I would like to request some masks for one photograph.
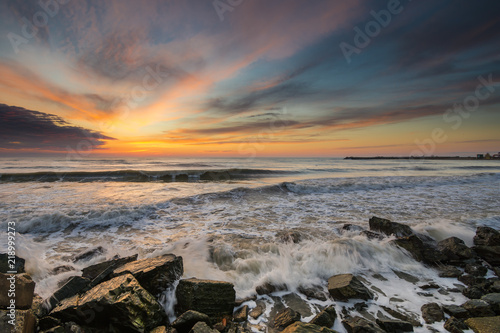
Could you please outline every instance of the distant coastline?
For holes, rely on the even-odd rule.
[[[348,156],[343,159],[348,160],[500,160],[497,158],[493,158],[489,159],[473,157],[449,156],[407,156],[403,157],[387,156],[365,157]]]

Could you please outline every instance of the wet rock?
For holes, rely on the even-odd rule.
[[[429,304],[424,304],[421,308],[422,316],[424,320],[427,324],[430,324],[444,320],[444,315],[443,311],[440,306],[436,303],[427,303]]]
[[[457,278],[463,274],[461,270],[453,266],[445,266],[437,268],[439,269],[439,277],[448,278]]]
[[[281,330],[285,328],[295,322],[300,321],[301,317],[300,313],[297,312],[290,308],[285,308],[285,309],[279,312],[276,316],[274,320],[274,327]]]
[[[463,333],[463,330],[467,330],[468,328],[466,324],[462,321],[454,317],[449,317],[446,321],[443,327],[448,331],[452,333]]]
[[[474,244],[480,246],[500,246],[500,232],[492,228],[488,227],[478,227],[476,230],[476,234],[473,239]]]
[[[500,327],[500,315],[495,317],[470,318],[464,322],[476,333],[497,333],[499,332],[498,328]]]
[[[213,329],[208,326],[205,322],[197,322],[192,328],[190,332],[191,333],[220,333],[217,329]]]
[[[410,253],[415,260],[431,265],[436,265],[447,259],[447,258],[440,252],[435,243],[424,238],[424,240],[417,235],[411,235],[411,236],[395,239],[391,243],[396,245],[404,249]]]
[[[41,318],[47,315],[48,311],[44,305],[44,301],[39,295],[35,294],[34,295],[31,309],[33,313],[37,318]]]
[[[55,275],[71,271],[75,271],[76,270],[73,266],[67,265],[56,266],[52,271],[52,274]]]
[[[275,234],[276,238],[282,242],[287,243],[299,243],[302,239],[302,235],[300,232],[292,230],[284,230],[277,233]]]
[[[326,301],[328,298],[328,296],[323,290],[320,286],[307,287],[299,286],[298,291],[306,296],[310,299],[317,299],[322,301]]]
[[[464,241],[456,237],[450,237],[443,240],[438,243],[438,247],[441,252],[446,256],[446,261],[450,263],[459,265],[463,260],[470,259],[475,257],[474,251],[465,245]]]
[[[310,322],[310,323],[315,325],[327,327],[329,328],[333,326],[335,321],[337,317],[337,314],[334,306],[328,306],[328,307],[324,309],[315,316]]]
[[[247,320],[248,314],[248,305],[245,305],[242,307],[233,314],[233,321],[238,322],[243,322]]]
[[[352,231],[359,232],[366,230],[362,227],[358,225],[350,224],[344,224],[341,229],[345,231],[349,231],[354,232]]]
[[[5,273],[13,271],[17,273],[17,274],[21,273],[25,273],[25,259],[15,256],[13,257],[15,258],[9,258],[9,255],[6,253],[0,253],[0,273]],[[9,262],[9,260],[15,260],[15,263]],[[11,267],[12,263],[15,266]]]
[[[287,290],[286,286],[284,285],[275,285],[267,282],[255,288],[258,295],[268,295],[274,292],[278,291],[282,291]]]
[[[481,284],[485,282],[487,280],[483,277],[481,277],[468,274],[466,274],[459,277],[458,278],[459,281],[467,285],[468,286],[473,286]]]
[[[349,317],[342,321],[343,326],[344,326],[348,333],[383,333],[386,332],[374,323],[361,317]]]
[[[369,240],[376,239],[381,240],[385,238],[384,235],[381,234],[376,232],[365,230],[364,230],[360,232],[360,234],[366,236]]]
[[[376,322],[381,328],[387,332],[392,333],[414,332],[413,327],[409,322],[393,320],[385,319],[377,319]]]
[[[338,332],[326,327],[324,327],[308,323],[299,322],[295,322],[283,330],[282,333],[338,333]]]
[[[439,289],[440,287],[440,286],[434,283],[430,283],[423,285],[419,286],[419,288],[424,290],[433,289]]]
[[[31,310],[21,310],[19,309],[15,311],[15,319],[13,323],[10,310],[0,310],[0,332],[11,332],[30,333],[35,332],[36,318]],[[14,323],[14,325],[11,324]]]
[[[491,293],[481,297],[481,300],[486,302],[489,304],[492,311],[496,313],[494,314],[500,315],[500,293]]]
[[[387,235],[395,235],[398,237],[406,237],[412,235],[413,231],[410,226],[395,222],[391,222],[390,220],[380,218],[373,216],[375,217],[370,218],[369,223],[370,229],[371,231],[380,232]]]
[[[173,327],[180,333],[188,333],[193,327],[196,323],[201,322],[210,323],[210,318],[205,314],[192,310],[188,310],[179,316],[171,325]]]
[[[102,283],[98,285],[82,295],[76,295],[68,299],[63,300],[58,306],[51,311],[50,315],[66,322],[73,321],[78,324],[99,328],[108,327],[110,324],[117,331],[138,331],[142,332],[161,325],[166,321],[166,316],[162,307],[151,294],[147,292],[131,274],[125,274]]]
[[[46,316],[46,317],[41,318],[38,323],[38,328],[39,326],[40,331],[44,331],[61,325],[61,320],[50,316]]]
[[[443,305],[442,308],[444,312],[452,317],[458,318],[459,319],[468,318],[469,314],[467,310],[461,306],[455,305]]]
[[[34,295],[35,283],[32,279],[31,276],[25,273],[19,274],[8,274],[0,273],[0,309],[6,309],[11,303],[11,298],[8,291],[12,288],[11,287],[15,287],[15,303],[16,309],[27,309],[31,308],[33,300]]]
[[[257,297],[255,295],[253,296],[247,297],[243,299],[236,299],[235,302],[235,307],[237,307],[241,305],[246,302],[251,301],[256,301]]]
[[[262,315],[265,311],[265,304],[263,303],[261,304],[259,304],[254,308],[250,310],[249,315],[251,318],[256,319]]]
[[[71,297],[83,291],[87,288],[90,283],[90,280],[79,276],[73,276],[50,297],[45,301],[49,308],[50,309],[54,308],[59,302],[63,300]]]
[[[412,275],[401,271],[393,270],[393,271],[399,278],[411,283],[415,283],[419,282],[419,279],[416,277]]]
[[[169,332],[166,327],[167,326],[159,326],[155,328],[148,333],[169,333]]]
[[[468,298],[473,299],[479,299],[488,292],[485,291],[485,290],[479,287],[472,286],[474,287],[469,287],[463,290],[462,293],[462,294]]]
[[[471,317],[484,317],[495,316],[495,312],[491,309],[489,304],[485,301],[484,300],[472,299],[462,304],[462,307],[466,309],[469,313]]]
[[[367,300],[373,298],[373,294],[352,274],[342,274],[330,277],[328,281],[328,290],[331,296],[336,300],[345,301],[353,298]]]
[[[113,269],[110,272],[130,262],[137,260],[137,254],[128,257],[118,258],[114,259],[96,264],[86,267],[82,271],[82,276],[91,280],[95,279],[97,277],[106,270]],[[107,276],[103,277],[103,281],[104,280]]]
[[[101,246],[96,247],[96,248],[81,252],[73,257],[73,262],[78,263],[76,262],[88,261],[93,258],[103,254],[107,251]]]
[[[412,324],[412,326],[418,326],[416,327],[422,326],[420,322],[416,318],[412,318],[409,314],[404,314],[391,308],[381,305],[382,308],[389,314],[393,317],[399,319],[399,320],[408,322]]]
[[[491,293],[500,293],[500,281],[493,281],[489,287],[488,288],[488,292]]]
[[[476,252],[478,256],[487,262],[491,265],[496,267],[500,266],[500,246],[474,246],[472,249]]]
[[[469,274],[474,276],[478,276],[482,277],[482,276],[486,275],[488,269],[479,263],[470,263],[465,265],[465,272]]]
[[[231,316],[233,312],[235,297],[234,285],[228,282],[207,280],[193,278],[180,280],[176,289],[177,305],[177,310],[180,314],[191,309],[208,315],[211,319],[216,318],[220,318],[226,315]]]
[[[127,263],[113,271],[112,276],[117,276],[128,273],[132,274],[143,287],[152,294],[156,295],[162,292],[166,289],[171,286],[171,284],[182,276],[183,272],[183,262],[182,257],[171,254],[167,254],[165,255],[153,258],[147,258]]]

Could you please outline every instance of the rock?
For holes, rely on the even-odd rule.
[[[361,317],[349,317],[342,321],[343,326],[345,327],[348,333],[383,333],[386,332],[374,323]]]
[[[422,316],[424,320],[427,324],[430,324],[444,320],[444,315],[443,311],[440,306],[436,303],[426,303],[428,304],[424,304],[421,308],[422,314]]]
[[[339,333],[329,328],[323,327],[316,325],[308,323],[299,322],[295,322],[283,330],[282,333]]]
[[[461,270],[453,266],[443,266],[438,268],[439,272],[439,277],[450,278],[457,278],[463,274]]]
[[[299,286],[298,291],[306,296],[310,299],[317,299],[322,301],[326,301],[328,299],[328,295],[323,291],[322,287],[318,286],[308,287]]]
[[[416,277],[412,275],[401,271],[393,270],[393,271],[399,278],[411,283],[415,283],[419,282],[419,279]]]
[[[176,289],[177,305],[178,312],[182,313],[188,310],[194,310],[206,314],[212,319],[217,319],[226,315],[231,316],[233,312],[235,297],[235,291],[232,283],[227,282],[207,280],[192,278],[188,279],[180,280]]]
[[[391,235],[395,235],[398,237],[406,237],[412,235],[413,231],[410,226],[395,222],[391,222],[390,220],[380,218],[373,216],[375,217],[370,218],[369,222],[370,230],[383,233],[389,236]]]
[[[166,321],[166,316],[162,307],[151,294],[147,292],[131,274],[125,274],[102,283],[93,288],[81,296],[76,295],[68,299],[63,300],[58,306],[51,311],[50,315],[66,322],[71,321],[88,326],[104,329],[103,325],[107,327],[110,325],[117,331],[138,331],[142,332],[161,325]]]
[[[360,232],[366,229],[358,225],[350,224],[344,224],[341,229],[345,231],[351,231]]]
[[[41,318],[47,315],[48,311],[44,305],[44,301],[39,295],[35,294],[34,295],[31,309],[33,313],[37,318]]]
[[[469,314],[467,310],[461,306],[453,305],[443,305],[442,308],[444,312],[452,317],[458,318],[459,319],[468,318]]]
[[[50,316],[46,316],[46,317],[41,318],[38,323],[38,328],[39,326],[40,331],[44,331],[61,325],[61,320]]]
[[[404,314],[393,309],[382,305],[380,306],[389,314],[393,317],[399,319],[399,320],[408,322],[412,324],[412,326],[422,326],[422,324],[416,318],[412,318],[410,315]]]
[[[88,261],[96,256],[104,254],[107,251],[101,246],[96,247],[96,248],[82,252],[76,255],[72,258],[75,263],[82,261]]]
[[[478,256],[487,262],[491,265],[496,267],[500,266],[500,246],[474,246],[472,249],[476,252]]]
[[[329,328],[333,326],[335,321],[337,317],[337,314],[334,306],[328,306],[328,307],[324,309],[315,316],[310,322],[310,323],[315,325],[327,327]]]
[[[206,314],[191,310],[188,310],[179,316],[171,325],[173,327],[180,333],[188,333],[196,323],[201,322],[210,323],[210,318]]]
[[[301,317],[300,313],[297,312],[290,308],[285,308],[285,309],[279,312],[276,316],[274,320],[274,327],[275,327],[281,330],[285,328],[295,322],[300,321]]]
[[[53,269],[52,270],[52,274],[55,275],[71,271],[75,271],[76,270],[73,266],[67,265],[61,265],[59,266],[58,266]]]
[[[0,273],[6,273],[12,271],[17,273],[17,274],[21,273],[25,273],[25,260],[22,258],[15,256],[13,257],[15,258],[9,258],[9,255],[6,253],[0,253]],[[12,263],[15,267],[11,267]],[[12,260],[16,261],[13,264]],[[10,262],[8,261],[11,260]]]
[[[446,256],[446,262],[449,262],[453,264],[460,264],[460,262],[467,259],[471,259],[475,257],[475,253],[468,247],[465,244],[462,240],[456,237],[450,237],[443,240],[438,243],[438,247],[441,252]]]
[[[409,322],[401,321],[386,319],[377,319],[376,322],[381,328],[387,332],[392,333],[413,332],[413,327]]]
[[[468,298],[473,299],[479,299],[484,295],[486,294],[486,291],[479,287],[468,287],[462,291],[462,294]]]
[[[211,329],[205,322],[197,322],[199,323],[195,324],[190,332],[191,333],[220,333],[219,331],[215,329]]]
[[[487,280],[483,277],[481,277],[468,274],[464,274],[459,277],[458,278],[459,281],[469,286],[472,286],[480,284],[485,282]]]
[[[479,263],[470,263],[465,265],[465,272],[471,275],[481,277],[487,274],[488,269]]]
[[[481,297],[481,301],[482,300],[488,303],[493,311],[496,313],[494,314],[500,315],[500,293],[491,293]]]
[[[275,285],[267,282],[262,285],[256,287],[256,291],[258,295],[268,295],[274,292],[278,291],[282,291],[287,290],[287,289],[286,285]]]
[[[472,299],[462,304],[462,307],[466,309],[469,313],[471,317],[484,317],[495,316],[495,315],[494,311],[490,308],[490,306],[486,301],[477,299]]]
[[[117,269],[126,264],[133,261],[137,261],[137,254],[127,257],[118,258],[103,262],[86,267],[82,269],[82,277],[88,278],[88,279],[92,280],[99,276],[102,272],[110,268]]]
[[[500,246],[500,232],[492,228],[488,227],[478,227],[476,230],[476,234],[473,239],[474,245],[483,246]]]
[[[153,258],[147,258],[131,262],[128,263],[114,270],[112,276],[117,276],[129,273],[133,275],[141,285],[145,289],[155,296],[170,287],[172,283],[181,277],[183,273],[183,262],[182,257],[171,254],[167,254],[165,255]]]
[[[431,265],[436,265],[445,260],[446,260],[446,256],[444,256],[433,242],[424,238],[424,240],[416,234],[410,236],[401,238],[391,241],[391,243],[396,245],[404,249],[410,253],[415,260]]]
[[[15,312],[15,319],[12,323],[13,318],[10,310],[0,310],[0,332],[5,332],[34,333],[36,325],[36,318],[31,310],[24,310],[17,309]]]
[[[328,281],[328,290],[330,294],[335,300],[346,301],[353,298],[367,300],[373,298],[373,294],[352,274],[342,274],[330,277]]]
[[[32,279],[31,276],[25,273],[19,274],[8,274],[0,273],[0,309],[6,309],[10,305],[13,298],[9,297],[9,290],[13,290],[15,294],[15,303],[16,309],[27,309],[31,308],[33,300],[34,295],[35,283]]]
[[[244,303],[250,301],[255,301],[257,300],[257,296],[253,295],[254,296],[250,296],[243,299],[236,299],[235,302],[235,307],[238,307]]]
[[[265,304],[263,303],[256,306],[256,307],[250,310],[249,315],[251,318],[256,319],[262,315],[265,311]]]
[[[419,288],[424,290],[433,289],[438,289],[441,287],[435,283],[431,283],[433,282],[423,285],[419,286]]]
[[[61,287],[51,296],[45,302],[50,309],[54,308],[59,302],[63,300],[71,297],[79,293],[84,291],[90,284],[90,280],[79,276],[73,276]]]
[[[288,242],[299,243],[302,239],[302,235],[300,232],[292,230],[284,230],[277,233],[276,234],[276,238],[278,238],[281,242],[288,243]]]
[[[500,315],[495,317],[470,318],[464,322],[476,333],[497,333],[499,332],[498,328],[500,327]]]
[[[488,291],[490,293],[500,293],[500,281],[495,281],[489,286]]]
[[[169,332],[166,327],[167,326],[159,326],[155,328],[148,333],[167,333]]]
[[[248,314],[248,305],[245,305],[242,307],[233,314],[233,321],[238,322],[243,322],[247,320]]]
[[[365,230],[364,230],[360,232],[360,234],[365,236],[366,237],[371,240],[371,239],[375,239],[382,240],[385,238],[384,235],[381,234],[376,232]]]
[[[452,333],[463,333],[463,330],[467,330],[468,328],[463,321],[459,320],[454,317],[449,317],[446,321],[443,327],[448,331]]]

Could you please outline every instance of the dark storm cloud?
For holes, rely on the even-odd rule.
[[[116,140],[98,132],[87,129],[81,127],[73,126],[58,116],[41,112],[29,110],[19,107],[0,104],[0,148],[9,149],[34,149],[64,151],[69,148],[74,149],[81,149],[98,148],[105,144],[105,140]]]

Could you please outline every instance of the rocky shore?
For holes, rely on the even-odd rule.
[[[334,332],[333,327],[340,322],[347,332],[412,332],[418,327],[433,333],[437,323],[442,330],[458,333],[468,330],[481,333],[500,332],[500,231],[487,227],[477,227],[473,246],[469,247],[459,238],[451,237],[438,242],[428,236],[418,233],[407,225],[372,216],[366,229],[355,225],[344,225],[342,229],[358,233],[364,237],[390,240],[391,244],[402,249],[419,262],[434,269],[440,277],[454,279],[457,289],[449,290],[432,281],[422,283],[409,272],[395,272],[400,278],[418,284],[423,294],[428,290],[437,290],[441,293],[460,292],[470,300],[460,304],[442,304],[430,302],[422,306],[419,313],[410,314],[390,304],[380,304],[382,309],[376,317],[363,311],[367,304],[376,303],[381,290],[369,285],[363,277],[353,274],[334,275],[317,288],[299,288],[296,292],[309,298],[332,303],[355,301],[353,308],[326,306],[311,319],[292,305],[269,309],[258,297],[288,290],[288,286],[266,283],[256,288],[254,297],[238,301],[233,284],[227,282],[183,277],[184,270],[182,257],[171,254],[153,258],[137,259],[137,255],[114,259],[87,267],[62,283],[59,289],[45,300],[34,293],[35,283],[25,271],[23,258],[17,258],[16,291],[16,328],[10,324],[11,314],[7,293],[12,279],[7,268],[7,255],[0,253],[0,332],[80,332],[84,333],[105,332],[199,333],[238,332],[250,332],[256,329],[252,322],[266,315],[267,332]],[[170,321],[166,312],[164,298],[167,289],[172,300],[175,296],[175,320]],[[296,243],[303,240],[299,232],[280,233],[276,237],[278,241]],[[102,251],[95,248],[80,254],[75,260],[87,260]]]

